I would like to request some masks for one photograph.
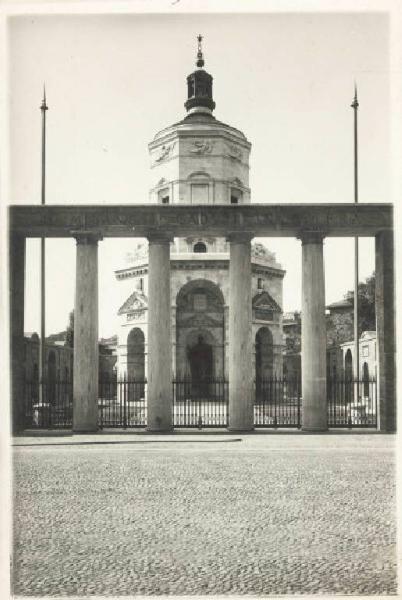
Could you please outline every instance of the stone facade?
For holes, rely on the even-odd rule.
[[[228,373],[228,345],[229,279],[229,254],[225,252],[203,253],[174,251],[177,246],[173,246],[171,254],[171,301],[172,367],[174,373],[180,376],[189,376],[191,372],[188,352],[201,335],[212,348],[213,364],[211,375],[215,377],[225,377]],[[270,360],[263,358],[263,376],[282,375],[282,288],[284,272],[271,254],[259,244],[252,246],[252,337],[255,342],[258,331],[264,330],[269,348],[264,346],[264,354],[273,354]],[[148,264],[144,245],[138,249],[138,259],[133,252],[130,257],[132,264],[115,272],[117,280],[132,280],[133,292],[119,310],[118,355],[118,369],[120,377],[129,372],[134,376],[146,373],[148,326]],[[130,339],[136,329],[143,333],[144,371],[131,371],[129,364],[137,361],[135,349],[130,359],[129,353]],[[255,366],[255,352],[254,348],[254,370]]]
[[[355,376],[353,369],[355,352],[354,341],[352,340],[327,349],[327,367],[328,373],[333,377]],[[377,336],[375,331],[366,331],[361,334],[359,341],[359,379],[371,379],[377,377]]]

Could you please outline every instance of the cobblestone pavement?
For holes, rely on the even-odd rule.
[[[260,595],[287,594],[396,594],[394,459],[394,436],[372,435],[249,435],[236,442],[230,435],[148,437],[135,435],[77,438],[81,441],[121,441],[117,444],[69,445],[65,438],[17,439],[18,444],[30,442],[39,445],[14,447],[14,542],[13,573],[15,595],[72,595],[249,594]],[[55,441],[64,445],[48,445]]]

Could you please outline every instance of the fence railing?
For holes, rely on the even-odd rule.
[[[175,378],[173,381],[173,425],[176,427],[227,427],[228,423],[228,382],[223,379],[215,378],[213,379],[193,380],[189,378]]]
[[[25,428],[37,428],[41,429],[52,428],[72,428],[73,400],[73,385],[72,381],[26,381],[24,387],[25,421]]]
[[[129,380],[124,378],[116,381],[99,381],[99,388],[98,413],[98,423],[100,428],[126,428],[145,427],[147,423],[146,380]]]
[[[371,428],[377,428],[377,383],[375,378],[356,379],[348,378],[327,378],[327,387],[328,427]]]
[[[257,379],[255,382],[255,392],[254,419],[255,427],[273,428],[284,427],[295,427],[300,428],[302,423],[302,411],[301,382],[299,378],[289,379],[285,377],[281,377],[273,376],[273,377]]]
[[[207,427],[227,427],[229,422],[229,383],[224,379],[214,378],[199,381],[188,378],[175,378],[172,383],[172,417],[174,427],[202,428]],[[375,378],[357,380],[353,379],[327,378],[327,404],[328,426],[340,428],[377,428],[377,383]],[[303,420],[302,388],[300,378],[269,377],[255,380],[254,423],[256,428],[271,428],[290,427],[301,428]],[[98,400],[98,423],[100,428],[124,428],[147,427],[147,380],[136,381],[124,379],[100,382]],[[71,428],[73,413],[73,381],[50,381],[38,382],[26,381],[24,390],[25,428]]]

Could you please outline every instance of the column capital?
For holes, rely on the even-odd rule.
[[[149,243],[162,244],[167,243],[165,244],[170,244],[173,240],[173,235],[168,232],[158,231],[154,231],[156,232],[151,232],[147,234],[147,238]]]
[[[324,231],[318,230],[303,230],[298,234],[297,239],[301,239],[302,245],[307,244],[322,244],[326,235]]]
[[[95,245],[104,238],[101,233],[94,231],[78,230],[76,231],[71,231],[71,234],[76,240],[77,245]]]
[[[240,243],[247,243],[251,242],[251,241],[254,236],[254,234],[250,232],[233,232],[235,233],[230,233],[226,236],[226,240],[229,242]]]

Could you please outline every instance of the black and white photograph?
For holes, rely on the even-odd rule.
[[[400,553],[397,502],[399,445],[396,370],[398,251],[400,244],[402,97],[401,10],[398,2],[202,2],[179,0],[145,2],[18,2],[6,1],[1,9],[3,91],[1,95],[1,316],[3,328],[2,436],[3,512],[0,526],[3,598],[255,597],[284,596],[397,596]]]

